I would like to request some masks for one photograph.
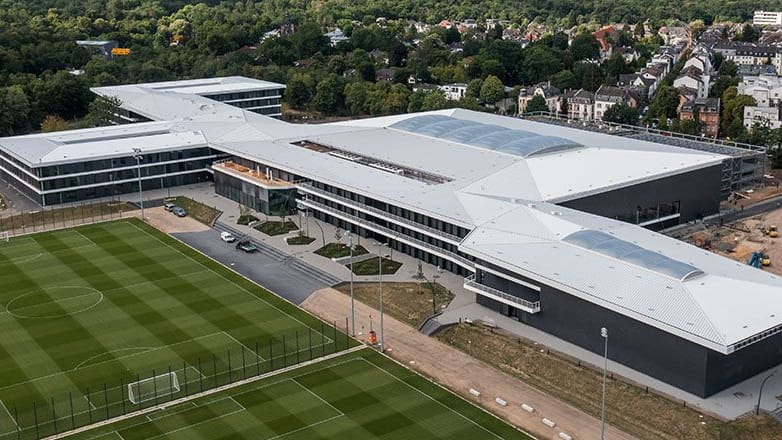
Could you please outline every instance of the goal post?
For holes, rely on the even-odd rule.
[[[178,393],[181,390],[177,375],[174,371],[170,373],[166,373],[138,381],[128,384],[128,397],[131,403],[137,404],[155,399],[156,396],[161,397],[168,396],[174,393]]]
[[[0,231],[0,242],[9,242],[10,240],[10,232],[6,231]]]

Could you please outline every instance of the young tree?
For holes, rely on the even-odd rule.
[[[423,100],[421,107],[421,111],[425,111],[438,110],[445,108],[447,105],[447,101],[443,93],[438,90],[427,93]]]
[[[47,115],[43,120],[41,124],[41,130],[44,132],[53,132],[66,130],[70,128],[68,124],[64,119],[59,116],[55,115]]]
[[[637,125],[639,121],[639,114],[638,110],[630,106],[624,102],[620,102],[608,108],[604,113],[602,118],[604,121],[629,125]]]
[[[119,98],[115,97],[107,97],[99,96],[90,103],[88,113],[85,118],[85,124],[90,127],[106,126],[112,124],[116,118],[121,102]]]
[[[480,92],[480,100],[489,105],[493,105],[504,97],[504,86],[498,77],[491,75],[486,78],[481,87]]]
[[[345,99],[345,105],[349,113],[353,115],[358,115],[366,113],[367,109],[367,96],[368,82],[357,81],[346,84],[344,91]]]
[[[480,97],[481,88],[483,84],[483,79],[477,78],[472,80],[467,84],[467,88],[465,96],[477,99]]]
[[[542,112],[547,112],[550,110],[544,97],[539,95],[535,95],[527,104],[525,111],[525,113]]]

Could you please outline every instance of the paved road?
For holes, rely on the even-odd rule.
[[[201,232],[184,232],[171,234],[198,250],[247,277],[278,295],[298,305],[306,299],[315,291],[333,284],[332,280],[324,277],[319,273],[311,271],[309,267],[303,265],[293,257],[285,256],[274,256],[264,252],[259,252],[248,254],[236,249],[234,244],[223,242],[219,236],[219,231],[212,229]]]

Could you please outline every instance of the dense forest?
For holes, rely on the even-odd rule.
[[[497,18],[510,20],[511,25],[524,26],[533,21],[557,30],[620,21],[633,24],[648,19],[653,28],[677,20],[747,20],[755,8],[770,7],[775,1],[694,0],[685,2],[625,0],[543,1],[490,0],[481,2],[428,0],[213,1],[198,3],[166,0],[40,0],[20,1],[0,0],[0,136],[105,123],[98,112],[105,103],[96,102],[88,87],[117,84],[229,75],[242,75],[289,84],[286,99],[289,108],[338,115],[381,114],[449,106],[439,94],[412,93],[405,83],[409,76],[427,83],[469,82],[468,98],[457,105],[474,108],[503,94],[498,88],[549,80],[561,88],[583,88],[593,90],[642,64],[661,41],[624,31],[617,37],[638,50],[642,58],[634,65],[617,58],[601,65],[579,62],[598,54],[597,41],[585,31],[569,47],[565,34],[554,34],[523,49],[519,44],[501,39],[501,30],[465,34],[437,27],[419,36],[406,19],[435,23],[442,19]],[[120,47],[130,47],[132,55],[109,60],[75,44],[80,39],[118,40]],[[263,39],[265,33],[279,27],[286,16],[297,26],[292,36]],[[352,40],[332,47],[322,32],[339,25]],[[383,68],[393,69],[394,81],[377,81],[376,72]],[[379,16],[389,19],[389,26],[374,25]],[[448,50],[452,43],[460,43],[463,51]]]

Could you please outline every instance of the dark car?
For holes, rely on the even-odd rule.
[[[258,250],[256,246],[249,240],[248,239],[244,239],[237,242],[236,247],[237,250],[241,250],[247,253],[252,253],[257,251]]]
[[[188,214],[187,213],[183,208],[177,206],[173,208],[172,207],[171,212],[174,214],[179,217],[184,217]]]

